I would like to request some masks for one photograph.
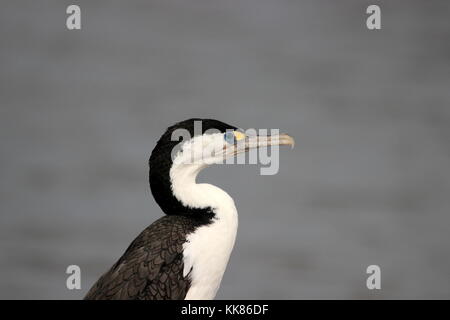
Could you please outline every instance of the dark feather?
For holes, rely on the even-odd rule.
[[[183,271],[184,267],[182,249],[186,239],[186,235],[194,231],[201,223],[193,219],[179,215],[163,216],[144,230],[130,245],[122,256],[93,286],[84,298],[88,300],[111,300],[115,299],[128,300],[165,300],[184,299],[190,286],[189,274],[183,278]]]

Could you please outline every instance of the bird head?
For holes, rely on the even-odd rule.
[[[178,175],[195,176],[202,169],[212,164],[226,163],[228,159],[240,154],[263,147],[286,145],[294,146],[294,139],[286,134],[266,135],[248,134],[242,130],[217,120],[192,118],[178,123],[168,128],[159,140],[151,155],[149,162],[150,170],[149,180],[152,192],[157,202],[166,213],[180,210],[176,201],[166,204],[171,195],[171,170],[176,167]]]

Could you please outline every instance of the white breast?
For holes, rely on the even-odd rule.
[[[211,224],[199,228],[193,233],[188,236],[187,241],[184,245],[184,276],[190,272],[191,286],[186,296],[185,300],[206,299],[213,299],[215,296],[220,284],[228,262],[235,240],[238,223],[237,212],[232,199],[229,197],[230,202],[215,211],[216,217]]]

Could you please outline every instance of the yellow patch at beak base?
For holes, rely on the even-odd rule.
[[[237,131],[233,131],[233,133],[237,141],[241,140],[245,138],[245,134],[241,132]]]

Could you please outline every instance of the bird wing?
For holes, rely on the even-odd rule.
[[[93,286],[86,295],[85,299],[90,300],[165,300],[184,299],[190,286],[189,274],[184,277],[183,272],[184,265],[183,258],[183,245],[186,240],[186,234],[192,231],[194,227],[189,219],[181,216],[165,216],[148,227],[133,241],[123,255]]]

